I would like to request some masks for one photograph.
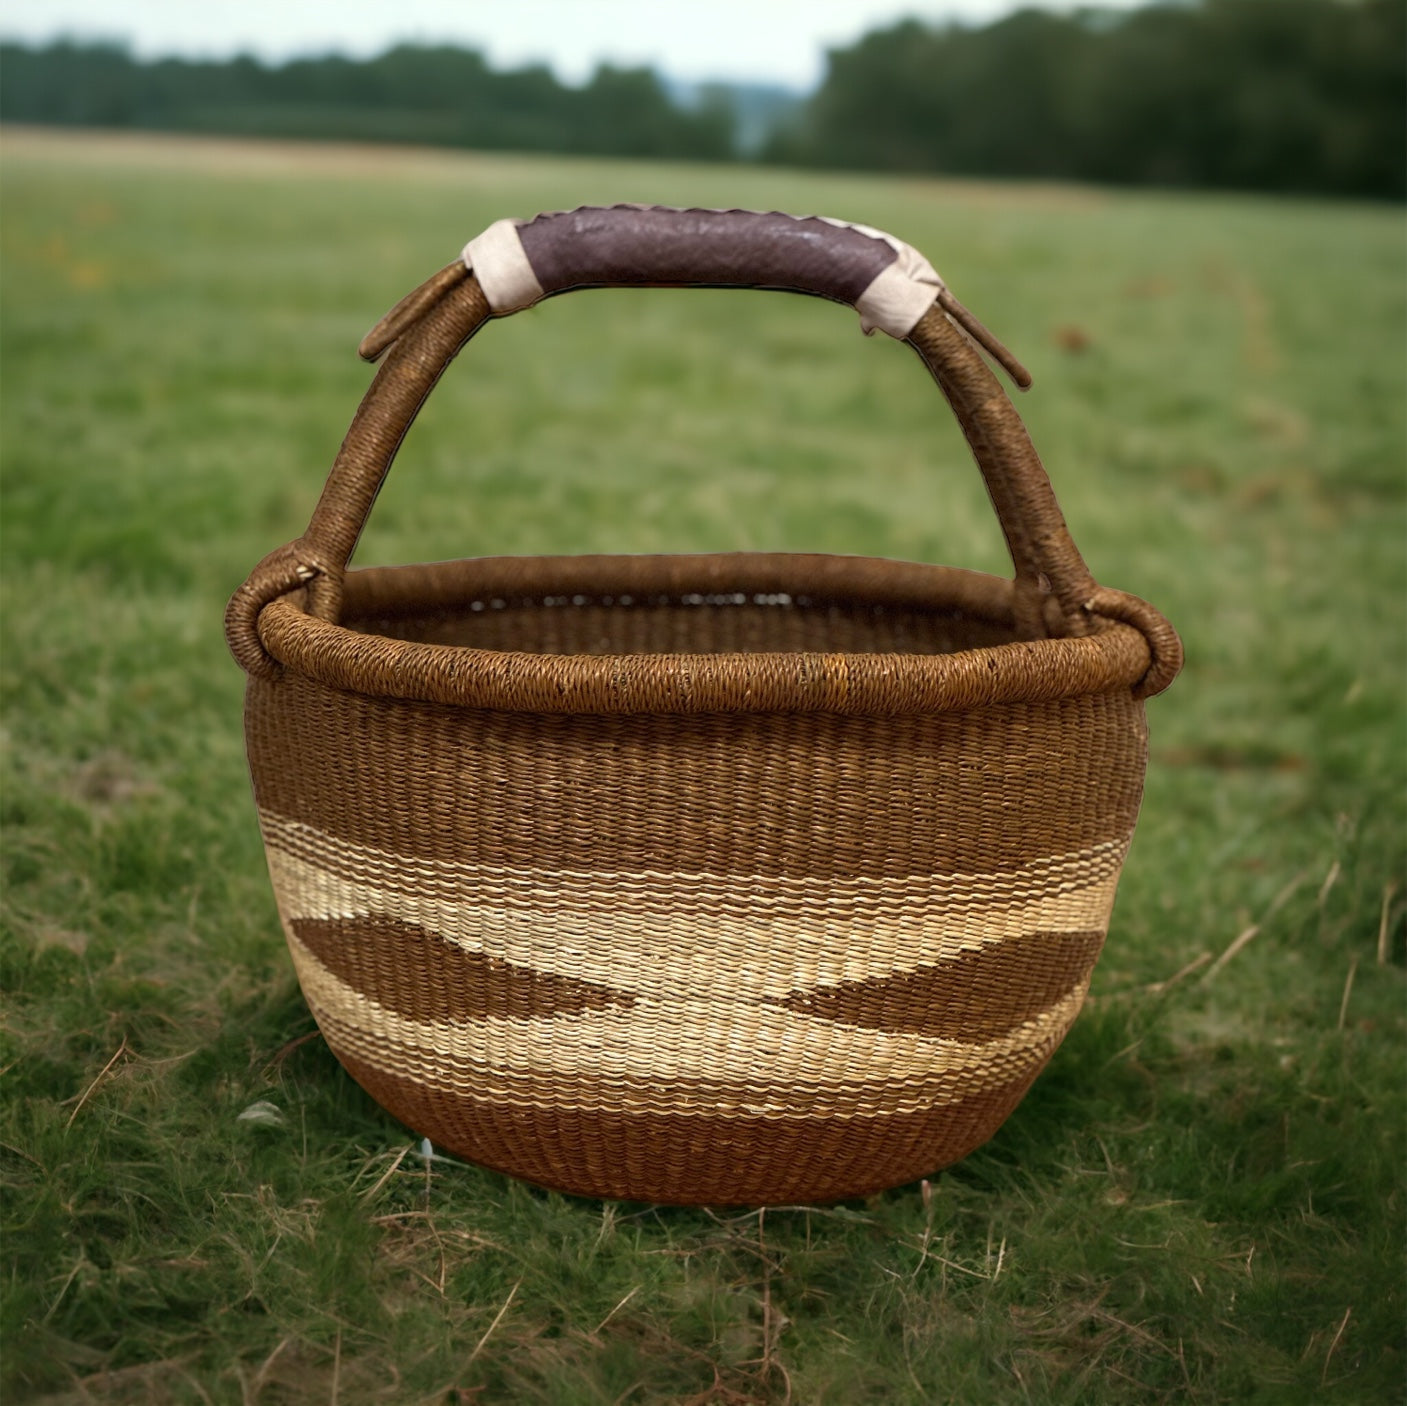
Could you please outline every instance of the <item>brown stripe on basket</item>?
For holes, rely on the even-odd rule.
[[[1079,1011],[1083,984],[1003,1038],[964,1042],[843,1025],[777,1007],[725,1001],[668,1003],[638,999],[633,1005],[536,1020],[487,1019],[419,1023],[379,1006],[330,972],[291,934],[290,945],[305,996],[330,1044],[386,1069],[465,1096],[542,1107],[621,1105],[689,1111],[730,1111],[742,1116],[792,1116],[815,1109],[840,1118],[903,1111],[960,1098],[1006,1080],[1048,1057]]]
[[[488,1017],[533,1019],[633,1003],[633,996],[593,983],[517,965],[465,949],[434,932],[393,918],[370,915],[344,919],[295,919],[291,925],[299,940],[334,976],[379,1005],[417,1022],[454,1021]]]
[[[1103,943],[1103,932],[1032,932],[980,950],[963,952],[951,961],[889,976],[794,992],[781,1003],[789,1009],[844,1023],[893,1031],[910,1031],[938,1038],[978,1041],[1004,1036],[1086,982]]]
[[[1128,837],[1136,818],[1146,749],[1140,704],[1125,692],[1045,703],[1000,705],[962,714],[850,718],[827,714],[600,716],[512,714],[385,700],[339,692],[290,675],[277,685],[251,684],[246,730],[259,805],[343,839],[414,858],[528,867],[799,875],[890,875],[999,869]]]
[[[426,1087],[415,1078],[388,1072],[344,1050],[334,1050],[342,1064],[367,1093],[437,1147],[510,1174],[575,1194],[690,1204],[808,1203],[857,1196],[913,1180],[957,1161],[989,1139],[1026,1093],[1040,1065],[967,1099],[897,1115],[847,1119],[825,1117],[748,1118],[635,1111],[619,1106],[541,1110],[484,1102]]]
[[[464,952],[479,952],[513,966],[665,1000],[710,999],[722,991],[738,1001],[784,1000],[801,989],[884,979],[1037,932],[1103,932],[1118,881],[1102,855],[1077,856],[1050,868],[1060,879],[1044,892],[1049,873],[1040,873],[1029,896],[1015,887],[1021,876],[965,876],[934,880],[794,881],[754,879],[744,886],[713,875],[650,876],[477,874],[472,868],[458,868],[455,888],[436,888],[445,873],[422,865],[397,872],[377,859],[372,881],[358,881],[288,854],[281,848],[286,832],[267,827],[269,869],[284,920],[355,920],[374,914],[432,932]],[[346,869],[367,856],[348,855]]]

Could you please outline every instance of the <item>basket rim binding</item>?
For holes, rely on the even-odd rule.
[[[595,713],[813,711],[890,714],[962,710],[991,703],[1048,700],[1127,688],[1143,698],[1165,689],[1181,667],[1181,644],[1169,623],[1144,600],[1097,585],[1082,560],[1020,417],[977,351],[985,347],[1024,388],[1030,376],[952,296],[927,261],[908,246],[868,227],[776,214],[618,206],[500,222],[467,246],[462,257],[401,300],[362,343],[366,359],[386,357],[354,418],[305,535],[260,561],[228,606],[225,633],[237,660],[253,679],[277,680],[288,669],[340,689],[380,696],[513,710]],[[634,285],[774,287],[856,305],[867,330],[876,327],[912,345],[946,396],[978,461],[1016,569],[1013,581],[953,568],[813,554],[719,554],[675,557],[501,558],[347,572],[347,564],[392,461],[419,408],[455,355],[488,321],[572,288]],[[781,592],[859,604],[904,603],[941,612],[968,611],[1014,629],[1014,642],[936,655],[835,653],[544,655],[387,639],[344,627],[343,613],[386,592],[410,601],[417,590],[439,591],[466,603],[480,590],[529,599],[562,592],[565,580],[589,581],[593,589],[565,588],[567,594]]]
[[[258,624],[261,642],[274,660],[291,672],[337,689],[386,698],[492,709],[552,713],[824,712],[879,715],[959,711],[992,704],[1047,701],[1136,687],[1149,671],[1150,654],[1144,634],[1125,623],[1104,619],[1085,637],[1028,639],[941,654],[764,652],[559,655],[400,640],[321,620],[307,610],[306,590],[299,586],[264,606]],[[517,608],[569,596],[584,604],[659,603],[708,604],[710,596],[784,595],[823,604],[924,608],[1015,627],[1018,596],[1012,581],[978,572],[873,558],[801,554],[727,553],[668,556],[508,557],[361,569],[346,574],[345,617],[390,616],[414,610],[468,608],[471,602]]]

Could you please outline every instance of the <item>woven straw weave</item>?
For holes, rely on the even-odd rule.
[[[347,572],[345,563],[405,426],[451,356],[492,313],[473,275],[459,268],[420,289],[345,444],[308,534],[263,561],[230,605],[228,638],[248,673],[246,740],[274,890],[300,982],[325,1038],[350,1073],[391,1112],[440,1146],[537,1183],[583,1194],[674,1202],[757,1203],[833,1199],[901,1183],[953,1162],[992,1136],[1075,1020],[1102,944],[1141,793],[1147,751],[1143,698],[1169,683],[1181,659],[1175,635],[1151,606],[1093,583],[1074,549],[1021,424],[950,308],[935,303],[907,338],[934,371],[971,440],[1016,559],[1016,579],[859,558],[762,555],[496,559]]]

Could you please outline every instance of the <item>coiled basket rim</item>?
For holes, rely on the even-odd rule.
[[[258,614],[258,637],[278,667],[335,689],[386,699],[503,711],[558,714],[825,713],[886,716],[964,711],[995,704],[1050,701],[1137,688],[1153,662],[1148,640],[1138,628],[1091,611],[1088,634],[1077,638],[1033,638],[939,654],[776,652],[558,655],[409,641],[365,632],[309,614],[305,591],[299,587],[269,602]],[[774,552],[654,556],[495,557],[348,571],[339,615],[352,620],[460,608],[490,597],[515,607],[566,594],[607,605],[623,594],[661,599],[729,592],[786,594],[819,604],[930,609],[1016,628],[1017,598],[1013,581],[970,570],[864,557]]]

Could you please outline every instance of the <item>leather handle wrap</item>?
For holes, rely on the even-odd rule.
[[[613,286],[700,286],[774,289],[812,295],[855,306],[866,334],[879,330],[904,340],[936,300],[1026,389],[1031,377],[1009,351],[953,298],[930,263],[916,249],[877,229],[823,217],[798,217],[782,213],[623,205],[543,214],[530,221],[501,220],[466,245],[461,257],[465,269],[475,273],[495,315],[518,311],[548,296],[575,288]],[[388,343],[383,322],[371,335],[374,357]],[[387,317],[396,319],[407,299]]]
[[[516,229],[525,254],[545,294],[588,285],[694,285],[791,289],[854,305],[868,286],[899,256],[897,246],[854,227],[820,219],[738,210],[641,208],[619,207],[542,214]]]
[[[493,295],[486,289],[512,262],[483,265],[482,250],[510,229],[539,296],[591,284],[697,284],[785,288],[843,301],[902,264],[904,247],[875,231],[791,216],[615,207],[539,217],[523,225],[501,221],[468,247],[474,271],[461,262],[443,270],[397,305],[362,344],[364,356],[389,350],[346,435],[305,535],[263,562],[233,599],[225,624],[231,649],[249,673],[272,678],[281,670],[257,636],[262,606],[291,590],[303,588],[310,614],[334,622],[340,618],[344,571],[399,446],[426,397],[460,349],[493,317],[510,310],[501,280]],[[1069,534],[1052,488],[1018,414],[974,344],[973,321],[938,282],[903,338],[916,350],[951,403],[983,476],[1015,566],[1018,609],[1032,633],[1080,636],[1102,628],[1100,620],[1124,619],[1142,628],[1155,657],[1142,692],[1164,688],[1178,668],[1176,638],[1149,606],[1095,584]]]
[[[544,298],[578,288],[616,286],[729,287],[771,289],[812,295],[855,306],[866,334],[879,330],[903,341],[936,301],[1023,388],[1030,387],[1031,376],[1004,345],[954,298],[928,260],[913,247],[875,228],[822,217],[798,217],[782,213],[620,205],[541,214],[529,221],[501,219],[467,244],[460,258],[397,303],[361,342],[360,355],[372,362],[455,284],[473,272],[495,316],[523,310]]]
[[[618,206],[539,215],[528,223],[502,222],[465,248],[465,264],[477,273],[495,312],[526,304],[522,301],[587,286],[709,286],[783,289],[859,306],[869,290],[872,303],[882,301],[886,289],[903,303],[902,310],[879,309],[881,322],[887,312],[895,335],[904,337],[936,296],[942,284],[930,267],[910,250],[909,269],[900,266],[905,246],[877,232],[816,217],[800,218],[775,212]],[[513,278],[515,236],[523,260]]]

